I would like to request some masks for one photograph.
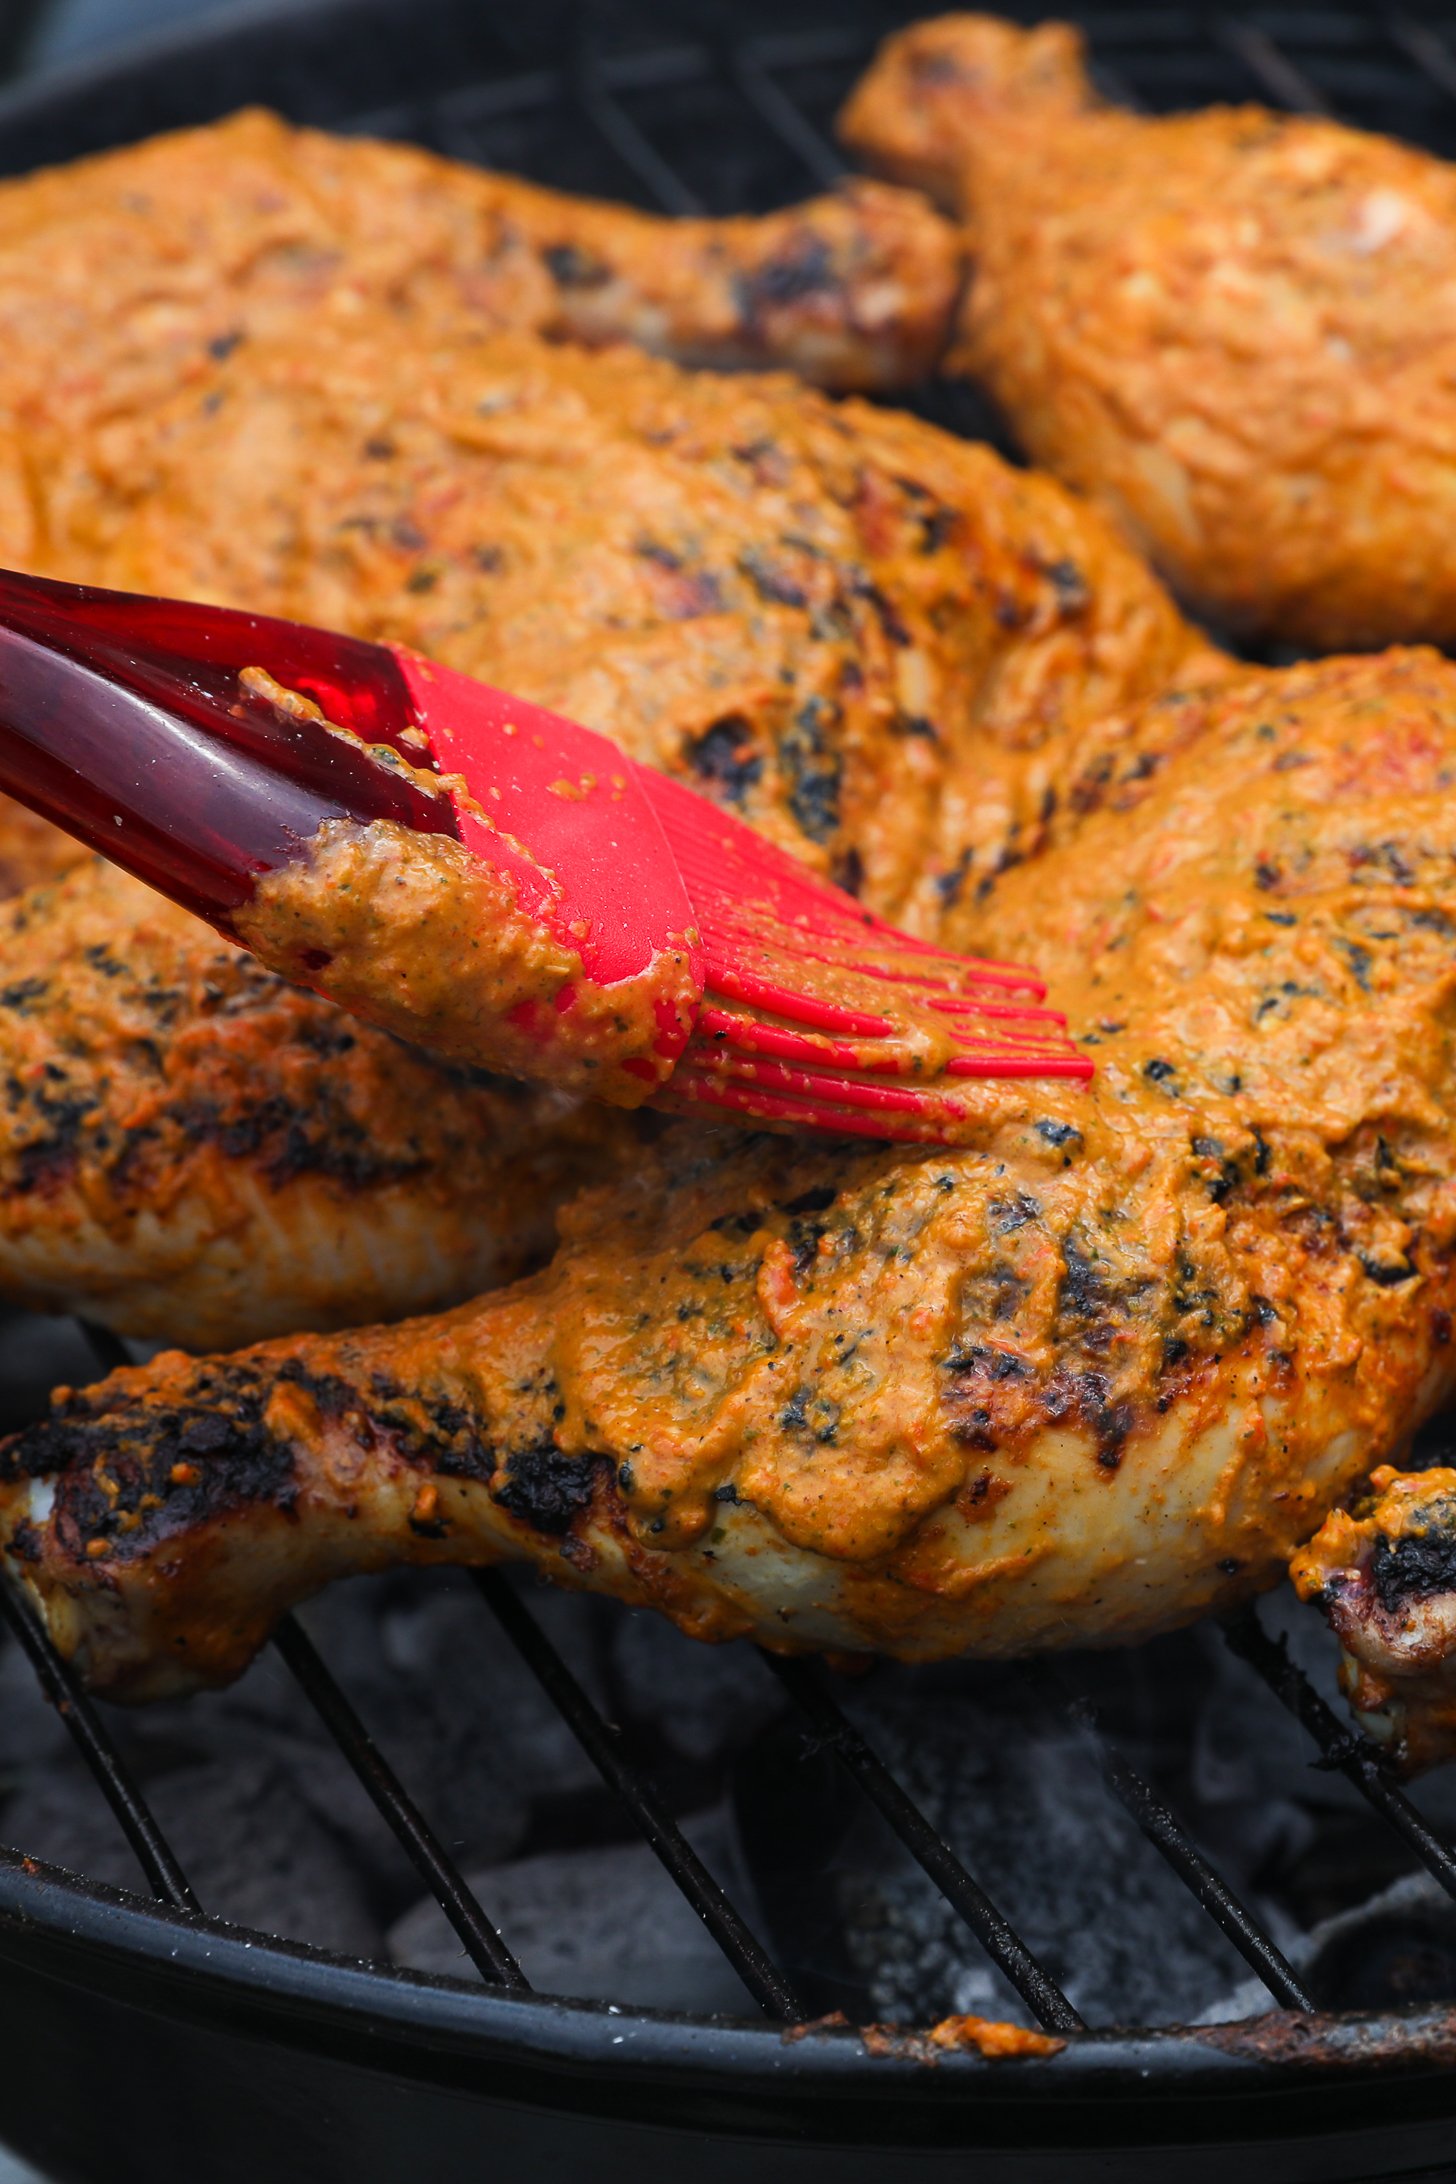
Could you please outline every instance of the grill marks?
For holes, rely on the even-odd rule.
[[[352,1024],[328,1005],[285,985],[241,951],[227,948],[177,913],[162,912],[130,931],[126,961],[100,943],[73,952],[69,940],[84,929],[94,900],[119,926],[155,901],[115,874],[78,871],[58,888],[21,901],[0,926],[0,958],[63,947],[69,956],[65,977],[32,976],[0,988],[0,1200],[41,1202],[78,1186],[118,1213],[137,1212],[212,1155],[248,1168],[273,1191],[304,1177],[318,1177],[347,1193],[366,1193],[424,1177],[438,1158],[440,1117],[459,1103],[457,1075]],[[421,1083],[411,1110],[388,1096],[391,1076],[425,1079],[440,1087],[433,1117],[426,1117]]]
[[[268,1551],[257,1527],[276,1517],[297,1523],[303,1501],[318,1499],[321,1449],[348,1450],[330,1490],[359,1466],[359,1517],[367,1527],[369,1495],[398,1470],[487,1488],[494,1504],[575,1559],[586,1550],[569,1536],[600,1494],[616,1503],[607,1459],[566,1455],[548,1440],[529,1440],[501,1454],[486,1440],[479,1417],[453,1394],[376,1370],[351,1377],[295,1355],[261,1371],[245,1356],[190,1365],[177,1358],[169,1387],[128,1389],[125,1375],[81,1393],[61,1392],[51,1416],[0,1450],[0,1481],[9,1484],[25,1477],[51,1480],[55,1490],[49,1548],[29,1520],[15,1534],[14,1553],[34,1565],[45,1553],[105,1573],[165,1550],[180,1573],[179,1555],[206,1554],[219,1527],[256,1533],[259,1553]],[[420,1540],[448,1540],[459,1518],[423,1483],[409,1526]],[[347,1367],[347,1343],[333,1354]]]
[[[1043,1120],[1031,1127],[1055,1170],[1044,1187],[996,1190],[985,1197],[981,1248],[967,1248],[957,1295],[957,1330],[941,1363],[946,1421],[953,1438],[968,1450],[1017,1454],[1048,1427],[1077,1429],[1089,1439],[1099,1473],[1113,1475],[1138,1427],[1153,1427],[1175,1400],[1231,1353],[1254,1343],[1278,1376],[1289,1364],[1281,1315],[1267,1299],[1249,1294],[1237,1264],[1216,1233],[1205,1234],[1191,1201],[1192,1220],[1174,1220],[1163,1244],[1154,1242],[1160,1213],[1176,1204],[1177,1158],[1170,1150],[1143,1192],[1088,1193],[1076,1173],[1082,1135]],[[1240,1146],[1240,1160],[1228,1159],[1222,1143],[1200,1136],[1190,1144],[1189,1169],[1207,1181],[1210,1200],[1221,1205],[1240,1183],[1269,1191],[1260,1181],[1259,1140]]]
[[[59,1399],[52,1416],[0,1452],[0,1476],[55,1476],[53,1531],[58,1548],[76,1561],[96,1564],[137,1558],[168,1542],[182,1540],[246,1511],[265,1508],[288,1515],[296,1494],[292,1452],[264,1423],[269,1388],[245,1368],[221,1364],[200,1367],[185,1404],[145,1401],[113,1407],[106,1400],[112,1384]]]

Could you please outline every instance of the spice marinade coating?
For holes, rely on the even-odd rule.
[[[911,418],[826,401],[786,380],[695,376],[625,351],[591,358],[521,336],[401,347],[397,340],[256,340],[199,361],[182,393],[118,403],[107,425],[81,433],[38,417],[23,446],[32,488],[24,537],[0,535],[0,559],[56,576],[249,606],[408,645],[600,728],[926,930],[959,914],[1041,824],[1060,739],[1095,712],[1221,665],[1101,519],[1054,486]],[[70,879],[30,903],[26,931],[0,924],[0,995],[26,984],[42,947],[58,972],[23,1013],[0,1002],[0,1081],[18,1080],[28,1098],[0,1108],[0,1287],[17,1300],[78,1306],[127,1332],[221,1345],[288,1328],[419,1309],[472,1292],[496,1260],[515,1195],[493,1212],[498,1097],[429,1071],[420,1080],[419,1184],[404,1196],[409,1242],[388,1225],[388,1188],[318,1125],[335,1108],[316,1101],[312,1137],[334,1176],[320,1207],[305,1206],[305,1185],[237,1120],[282,1113],[323,1072],[304,1030],[339,1018],[248,969],[258,1008],[223,1022],[200,1003],[218,961],[241,963],[210,930],[115,877]],[[139,1170],[129,1134],[177,1073],[203,1068],[232,1088],[202,1167],[193,1148],[166,1133]],[[162,919],[166,1037],[84,966],[85,948],[104,937],[117,961],[150,967]],[[333,1277],[305,1241],[313,1215],[350,1263]],[[607,1118],[572,1122],[568,1181],[593,1129],[615,1144]],[[379,1034],[354,1024],[351,1068],[390,1050]],[[75,1120],[59,1153],[44,1103],[60,1096]],[[308,1279],[277,1279],[286,1233]],[[249,1254],[276,1268],[270,1283],[247,1282]],[[349,1128],[367,1128],[367,1101],[348,1106]]]
[[[7,1544],[61,1642],[99,1687],[138,1697],[236,1673],[284,1605],[333,1576],[400,1560],[527,1559],[562,1580],[656,1605],[697,1634],[925,1656],[1131,1640],[1267,1585],[1338,1497],[1403,1440],[1450,1387],[1456,1187],[1450,1052],[1456,981],[1456,666],[1419,651],[1255,675],[1092,726],[1066,755],[1044,847],[999,879],[980,915],[979,943],[1039,960],[1100,1064],[1092,1087],[978,1085],[979,1141],[955,1152],[866,1151],[673,1128],[655,1158],[570,1208],[558,1257],[540,1276],[437,1319],[196,1361],[174,1353],[71,1398],[5,1448]]]
[[[1080,33],[1057,22],[1027,30],[988,16],[955,14],[915,25],[889,39],[840,118],[850,152],[881,173],[922,185],[963,219],[972,268],[953,363],[986,384],[1032,458],[1099,499],[1191,603],[1228,624],[1322,648],[1456,637],[1456,568],[1449,547],[1456,506],[1456,167],[1415,148],[1318,118],[1244,106],[1149,118],[1104,103],[1090,83]]]
[[[833,403],[786,378],[692,374],[623,348],[599,356],[508,335],[403,348],[372,339],[250,341],[165,404],[122,411],[93,436],[38,425],[27,441],[42,516],[26,564],[38,573],[258,609],[412,649],[591,727],[720,801],[881,911],[933,924],[985,879],[1044,801],[1036,760],[1074,723],[1185,678],[1226,668],[1102,519],[1048,481],[910,417],[857,402]]]

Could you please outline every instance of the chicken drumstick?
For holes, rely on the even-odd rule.
[[[1456,168],[1413,148],[1317,119],[1240,106],[1153,120],[1102,103],[1087,77],[1080,34],[1059,23],[1028,31],[986,16],[953,15],[916,25],[890,39],[841,117],[846,143],[876,171],[926,187],[964,220],[973,268],[954,361],[992,391],[1029,454],[1111,510],[1190,604],[1230,626],[1322,647],[1456,637]]]

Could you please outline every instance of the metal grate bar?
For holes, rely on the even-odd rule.
[[[727,71],[735,87],[763,123],[796,158],[821,188],[834,188],[846,169],[834,146],[808,118],[763,63],[756,45],[745,44],[734,47],[727,57]]]
[[[1456,1898],[1456,1855],[1437,1837],[1418,1810],[1389,1777],[1370,1741],[1348,1731],[1290,1656],[1284,1639],[1271,1637],[1251,1608],[1223,1622],[1224,1637],[1232,1650],[1258,1674],[1321,1748],[1325,1763],[1341,1771],[1367,1801],[1399,1833],[1446,1892]]]
[[[516,1991],[529,1991],[529,1981],[499,1933],[377,1747],[310,1639],[294,1618],[288,1616],[275,1634],[275,1646],[339,1749],[440,1906],[477,1970],[488,1983]]]
[[[796,1995],[734,1905],[689,1844],[649,1782],[629,1764],[618,1745],[614,1728],[605,1720],[571,1672],[558,1650],[497,1571],[477,1570],[470,1573],[492,1612],[613,1793],[617,1796],[677,1886],[712,1935],[764,2012],[782,2020],[801,2022],[805,2014]]]
[[[79,1682],[9,1581],[0,1580],[0,1614],[25,1652],[45,1694],[59,1712],[81,1756],[114,1813],[154,1895],[174,1909],[196,1912],[200,1908],[189,1881],[122,1757],[100,1723]]]
[[[1289,1962],[1210,1863],[1188,1837],[1171,1810],[1110,1740],[1090,1699],[1070,1689],[1054,1670],[1042,1665],[1025,1673],[1091,1741],[1108,1787],[1160,1855],[1194,1895],[1282,2007],[1309,2012],[1315,2004]]]
[[[1060,2032],[1085,2029],[1084,2020],[1012,1926],[962,1864],[825,1689],[814,1669],[805,1662],[764,1654],[765,1661],[812,1724],[819,1739],[850,1772],[912,1855],[1046,2028]]]
[[[577,101],[589,122],[618,158],[656,200],[661,210],[675,216],[698,216],[705,210],[700,200],[653,145],[610,88],[600,62],[589,48],[576,55],[571,72],[572,88]]]
[[[1390,38],[1428,79],[1449,97],[1456,98],[1456,55],[1445,38],[1429,25],[1402,14],[1390,18],[1386,26]]]
[[[1218,41],[1244,65],[1265,97],[1291,111],[1320,115],[1329,113],[1326,102],[1306,75],[1287,57],[1267,31],[1229,16],[1218,16],[1213,27]]]
[[[0,1578],[0,1614],[25,1653],[47,1699],[56,1707],[82,1758],[112,1810],[154,1895],[175,1909],[197,1912],[201,1908],[183,1869],[115,1744],[106,1732],[73,1670],[62,1658],[15,1585]],[[103,1372],[130,1361],[123,1343],[107,1328],[82,1320],[82,1328]]]

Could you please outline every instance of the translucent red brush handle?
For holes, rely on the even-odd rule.
[[[456,832],[449,799],[429,796],[309,718],[293,719],[242,687],[239,671],[254,665],[315,701],[331,720],[370,743],[389,744],[418,766],[422,753],[403,738],[415,721],[412,702],[394,657],[383,648],[262,616],[99,591],[0,572],[0,787],[11,791],[144,880],[216,922],[250,899],[257,876],[280,866],[331,817],[392,818],[426,832]]]

